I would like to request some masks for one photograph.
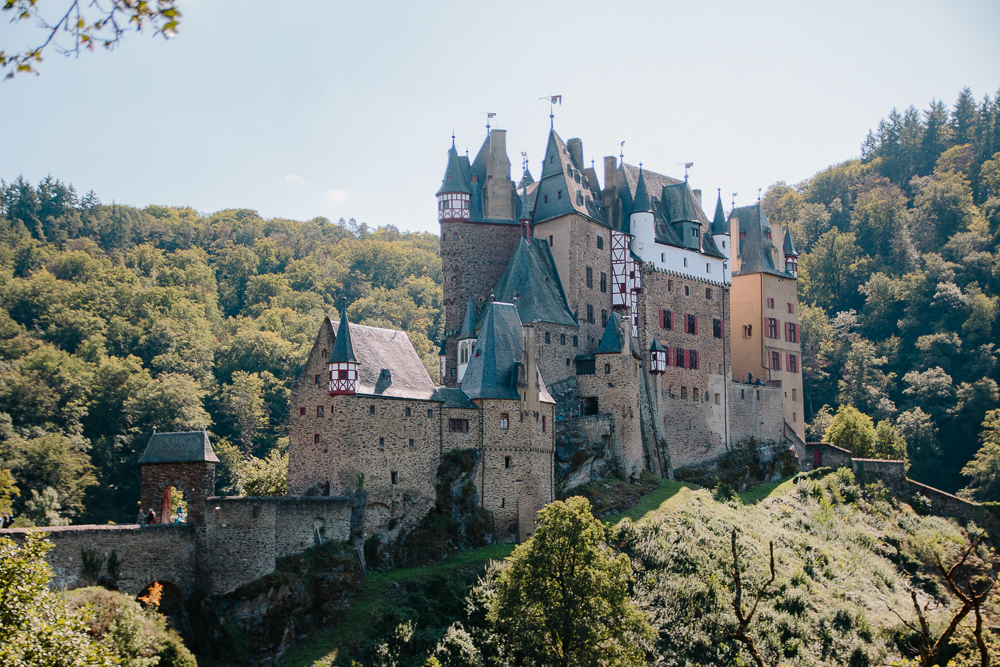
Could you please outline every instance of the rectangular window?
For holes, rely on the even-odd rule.
[[[560,345],[565,345],[566,343],[566,335],[564,334],[560,334]]]
[[[586,310],[587,314],[587,322],[591,324],[595,324],[594,315],[594,310],[592,304],[587,304]]]
[[[391,478],[391,485],[397,485],[398,483],[398,472],[394,471],[390,472]]]
[[[429,418],[433,418],[433,409],[428,409],[427,412],[427,417]]]
[[[599,249],[603,249],[604,245],[604,240],[602,236],[597,236],[597,248]]]
[[[766,322],[767,326],[767,330],[766,334],[768,338],[776,339],[779,337],[778,328],[778,320],[775,318],[767,318]]]
[[[793,315],[795,311],[793,303],[787,303],[788,314],[789,313]]]
[[[413,438],[409,438],[408,443],[408,445],[410,449],[414,449],[415,445],[415,439]]]
[[[549,235],[548,239],[548,243],[550,247],[553,247],[554,243],[553,242],[553,236]],[[546,194],[545,198],[546,204],[547,202],[547,196]]]
[[[604,309],[602,309],[601,314],[602,312],[601,319],[602,323],[602,327],[606,327],[608,322],[608,311]]]
[[[607,293],[607,275],[605,272],[601,272],[600,277],[600,291],[603,293]]]
[[[706,273],[711,273],[711,265],[710,263],[706,263]]]
[[[406,407],[404,410],[404,414],[406,417],[410,417],[411,415],[411,409],[410,407]]]
[[[578,342],[579,344],[578,336],[573,336],[573,347],[575,347],[575,348],[579,346]]]
[[[771,369],[781,371],[781,356],[780,352],[776,351],[771,351]]]
[[[576,375],[591,375],[595,374],[595,366],[596,364],[594,359],[587,360],[580,360],[576,362]]]
[[[610,374],[610,365],[611,364],[607,363],[605,365],[605,374]]]
[[[319,417],[323,417],[324,415],[324,407],[322,406],[317,406],[316,411],[316,416]]]
[[[512,461],[510,456],[505,456],[504,459],[504,464],[507,469],[511,468]]]
[[[374,404],[373,404],[369,406],[369,414],[373,415],[376,413],[376,409]]]
[[[707,300],[712,300],[713,298],[713,293],[711,288],[706,288],[705,292],[705,296]]]
[[[798,343],[797,326],[794,322],[790,322],[786,322],[786,341],[794,343]]]
[[[505,508],[505,497],[502,497],[501,500],[501,508]]]
[[[306,409],[305,407],[301,407],[300,406],[299,411],[300,416],[304,416],[306,413]]]
[[[796,388],[792,388],[792,400],[793,402],[797,401],[797,390]],[[789,356],[793,356],[795,355],[791,355]]]
[[[383,437],[379,437],[379,446],[380,448],[384,448],[385,444],[385,438]]]
[[[673,328],[673,316],[672,311],[668,310],[661,310],[661,328],[672,330]]]
[[[509,413],[501,413],[500,418],[500,430],[507,430],[509,427]]]
[[[681,399],[685,399],[685,401],[688,397],[688,393],[687,388],[686,386],[682,386],[680,395]]]
[[[593,289],[593,271],[592,267],[587,266],[585,271],[586,275],[585,277],[586,283],[587,288]]]
[[[697,315],[687,314],[686,317],[686,332],[690,334],[698,334]]]
[[[668,287],[668,292],[672,292],[673,284],[673,280],[668,280],[667,289]]]
[[[699,352],[696,350],[689,350],[690,362],[689,367],[693,369],[699,369],[700,363]]]
[[[717,406],[721,404],[721,398],[719,393],[715,393],[714,396],[714,402]]]
[[[767,307],[773,309],[774,307],[775,302],[773,298],[768,298],[767,301]]]
[[[723,324],[722,320],[713,318],[713,337],[719,339],[723,338]]]
[[[321,375],[317,374],[316,376],[315,374],[315,379],[314,383],[318,385],[319,384],[321,384]]]
[[[542,431],[543,433],[546,432],[546,417],[544,416],[542,416]]]
[[[788,372],[797,373],[798,371],[798,364],[797,355],[793,354],[788,354],[787,367]],[[795,389],[793,389],[793,400],[795,400]]]
[[[317,432],[315,435],[314,433],[314,444],[319,444],[320,442],[320,436]]]
[[[469,428],[469,424],[467,419],[456,419],[452,418],[454,419],[449,419],[449,431],[454,432],[468,432]]]
[[[544,337],[544,341],[547,345],[551,342],[550,337],[551,339],[550,332],[545,332]]]

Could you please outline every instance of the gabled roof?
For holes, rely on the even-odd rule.
[[[461,328],[455,340],[462,340],[475,338],[476,310],[471,296],[467,305],[465,318]]]
[[[139,464],[206,462],[218,463],[219,459],[215,456],[206,431],[157,433],[154,432],[143,455],[139,460]]]
[[[388,397],[427,400],[433,396],[435,387],[405,332],[349,323],[349,329],[358,365],[358,377],[356,393]],[[384,369],[390,371],[392,382],[385,386]],[[330,324],[337,327],[338,334],[334,344],[335,349],[340,340],[340,322]],[[382,376],[382,391],[375,391]]]
[[[335,341],[328,362],[329,363],[357,362],[352,341],[350,324],[346,312],[346,299],[340,311],[341,316]]]
[[[740,235],[737,248],[741,259],[739,271],[733,271],[734,275],[743,275],[755,273],[767,273],[791,279],[792,275],[775,267],[772,259],[771,250],[774,246],[772,239],[767,238],[767,232],[771,232],[771,226],[759,202],[753,205],[734,209],[730,215],[730,220],[734,217],[738,218]]]
[[[608,227],[602,207],[599,194],[585,176],[582,165],[575,164],[564,142],[554,130],[550,130],[548,142],[543,164],[543,169],[533,211],[533,222],[536,224],[572,213],[577,213]]]
[[[483,324],[471,358],[460,387],[468,399],[498,399],[519,400],[518,377],[522,356],[522,324],[513,303],[491,302],[485,309]],[[539,389],[539,400],[548,403],[555,403],[546,388],[540,373],[536,368],[536,378]],[[455,397],[449,397],[453,401],[460,400]]]
[[[520,320],[524,322],[546,322],[571,326],[579,326],[569,307],[547,242],[543,239],[533,238],[529,240],[522,238],[495,287],[493,293],[498,301],[515,304]]]
[[[618,316],[614,313],[608,318],[608,322],[599,345],[593,354],[620,354],[622,351],[622,337],[618,322]]]
[[[699,218],[694,196],[687,184],[683,182],[664,186],[662,190],[663,202],[661,206],[669,223],[691,222],[701,224],[703,223]]]
[[[713,235],[728,234],[729,232],[721,198],[721,189],[718,196],[717,204],[713,220],[711,226],[711,234]]]
[[[522,324],[514,304],[494,302],[487,305],[483,324],[471,358],[460,386],[470,399],[520,399],[517,389],[517,366],[520,362],[522,353]]]
[[[795,249],[792,237],[791,237],[789,228],[786,226],[784,233],[783,244],[783,253],[786,257],[790,256],[794,257],[798,257],[798,253]]]
[[[445,193],[461,193],[468,194],[470,191],[465,182],[465,175],[453,142],[452,146],[448,152],[448,162],[441,186],[436,194],[439,195]]]

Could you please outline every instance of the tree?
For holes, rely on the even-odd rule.
[[[983,423],[984,429],[981,435],[982,446],[968,463],[962,468],[961,475],[970,478],[970,482],[959,494],[965,497],[980,501],[1000,501],[1000,410],[989,410]]]
[[[848,450],[855,456],[861,458],[869,458],[873,453],[876,431],[872,419],[852,406],[842,404],[838,409],[836,414],[823,436],[823,441]]]
[[[909,474],[919,481],[931,481],[938,469],[940,453],[937,436],[938,429],[929,415],[923,411],[919,406],[900,414],[896,422],[896,426],[906,443],[906,451],[911,464]]]
[[[10,67],[5,78],[9,79],[20,73],[37,72],[36,66],[42,62],[44,52],[51,47],[59,53],[79,55],[80,51],[93,51],[96,44],[110,50],[118,46],[127,32],[140,32],[146,26],[151,26],[156,34],[169,38],[175,34],[181,15],[174,0],[155,0],[151,3],[132,0],[99,0],[87,2],[83,0],[66,0],[56,14],[43,14],[36,0],[4,0],[3,11],[13,12],[12,24],[29,19],[37,23],[42,32],[43,41],[36,46],[11,53],[0,50],[0,67]],[[60,41],[60,37],[66,37],[67,41]],[[57,17],[54,21],[49,16]]]
[[[757,608],[767,589],[774,581],[776,577],[774,559],[773,542],[769,542],[769,550],[770,558],[769,563],[770,577],[759,589],[749,610],[744,610],[742,599],[743,593],[737,545],[737,531],[734,527],[731,534],[731,545],[733,560],[734,595],[732,603],[738,623],[737,627],[733,634],[734,638],[746,646],[757,667],[765,667],[764,661],[753,638],[746,634],[756,612]]]
[[[69,608],[56,593],[47,588],[52,576],[52,570],[45,561],[45,554],[52,546],[40,533],[29,532],[20,546],[8,538],[0,538],[0,664],[33,667],[111,667],[119,662],[113,652],[106,644],[93,641],[88,634],[88,626],[81,614]]]
[[[236,437],[242,451],[247,454],[252,451],[257,433],[268,423],[264,407],[264,382],[258,374],[238,371],[233,374],[232,384],[223,386],[221,399],[223,409],[233,423]]]
[[[12,469],[21,489],[21,496],[26,503],[33,502],[34,515],[40,518],[47,517],[42,525],[59,525],[56,519],[77,517],[84,510],[84,495],[88,487],[97,483],[87,451],[89,444],[85,439],[79,436],[70,437],[59,433],[49,433],[32,438],[13,437],[7,445],[12,451]]]
[[[12,500],[20,495],[20,491],[17,487],[13,476],[9,470],[0,467],[0,514],[10,514],[12,507]]]
[[[287,448],[283,450],[276,448],[270,451],[265,458],[251,457],[241,465],[239,474],[243,492],[247,496],[259,497],[278,496],[285,496],[288,492],[288,481],[289,459]]]
[[[880,420],[876,426],[875,433],[875,439],[873,445],[872,458],[879,459],[904,461],[909,466],[907,455],[907,443],[895,426],[888,420]]]
[[[518,546],[492,581],[486,583],[489,606],[487,621],[510,647],[518,664],[544,666],[645,665],[644,643],[653,634],[648,622],[630,600],[628,592],[632,581],[631,564],[626,554],[615,556],[605,542],[606,528],[592,513],[589,501],[581,497],[573,497],[565,501],[556,501],[539,512],[537,532],[525,543]]]

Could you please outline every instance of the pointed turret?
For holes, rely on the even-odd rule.
[[[622,333],[618,323],[618,317],[613,314],[608,318],[606,327],[599,345],[593,354],[620,354],[623,348],[622,337]]]
[[[521,399],[517,389],[517,370],[522,354],[522,324],[512,303],[493,302],[487,305],[478,342],[461,387],[470,399]]]
[[[794,246],[793,240],[791,236],[789,228],[785,227],[783,242],[783,251],[785,268],[785,272],[797,278],[797,260],[798,254]]]
[[[354,352],[346,306],[346,298],[342,303],[338,328],[332,351],[328,361],[330,375],[329,390],[330,395],[352,395],[356,392],[358,363]]]
[[[468,220],[470,208],[469,204],[471,192],[465,181],[465,176],[461,161],[456,151],[453,137],[453,142],[448,154],[448,162],[441,186],[436,194],[438,200],[439,216],[439,221]]]
[[[718,196],[717,204],[711,228],[712,236],[728,234],[727,223],[721,198],[721,189]]]
[[[652,208],[648,194],[644,176],[641,167],[640,170],[632,209],[632,213],[647,212],[652,212]]]

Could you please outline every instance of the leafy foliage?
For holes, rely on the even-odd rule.
[[[353,322],[406,329],[430,373],[437,374],[437,347],[443,328],[441,268],[436,235],[401,232],[392,226],[376,229],[351,221],[263,219],[251,210],[231,209],[204,216],[184,207],[102,205],[94,192],[80,198],[72,187],[49,177],[34,185],[20,178],[9,184],[0,182],[0,468],[12,473],[19,495],[8,494],[21,524],[51,525],[72,522],[129,522],[138,499],[139,459],[152,431],[209,429],[219,456],[218,493],[275,492],[286,482],[272,474],[281,460],[291,387],[313,343],[324,314],[346,297]]]

